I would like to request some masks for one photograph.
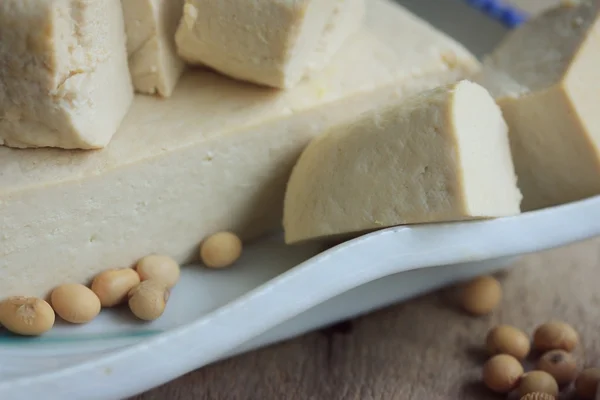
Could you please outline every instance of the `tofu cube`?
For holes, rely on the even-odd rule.
[[[120,0],[2,0],[0,7],[0,145],[23,148],[30,147],[55,147],[69,149],[89,149],[102,148],[108,144],[128,110],[133,98],[133,91],[127,63],[124,23]]]
[[[233,78],[279,88],[291,88],[311,72],[320,70],[326,65],[348,37],[361,27],[365,11],[365,0],[299,0],[293,1],[271,0],[186,0],[183,18],[175,36],[179,53],[188,63],[205,65]]]
[[[523,210],[532,210],[583,199],[600,193],[600,33],[599,4],[597,0],[565,3],[538,16],[508,35],[492,54],[485,59],[482,71],[477,81],[490,90],[501,108],[510,129],[510,141],[520,187],[524,195]]]
[[[162,97],[170,97],[183,72],[185,65],[184,61],[178,56],[175,41],[175,34],[183,12],[184,0],[122,0],[124,13],[127,38],[127,49],[129,60],[129,66],[134,87],[137,92],[145,94],[157,94]]]
[[[400,97],[384,109],[371,110],[324,133],[310,143],[295,166],[289,180],[285,197],[283,222],[286,242],[292,243],[334,236],[341,237],[397,225],[474,219],[515,215],[520,213],[521,194],[518,189],[508,141],[508,130],[499,108],[486,90],[477,84],[467,81],[436,88],[404,100]]]
[[[32,149],[18,150],[0,146],[0,299],[13,295],[45,297],[55,287],[66,282],[87,282],[100,272],[109,268],[130,266],[149,253],[167,254],[181,264],[197,260],[199,242],[216,231],[233,231],[246,241],[280,230],[285,189],[292,168],[301,152],[314,136],[367,110],[381,109],[398,95],[405,96],[471,76],[481,67],[476,58],[457,42],[391,1],[369,0],[367,28],[352,37],[323,71],[290,91],[276,91],[254,85],[242,84],[204,69],[188,70],[169,99],[138,95],[111,143],[101,151],[64,151],[57,149]],[[453,54],[452,69],[447,64],[447,54]]]

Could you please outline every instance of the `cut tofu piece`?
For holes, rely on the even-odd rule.
[[[107,148],[92,153],[41,149],[22,151],[0,147],[0,298],[10,295],[41,295],[60,283],[85,281],[100,271],[113,267],[128,266],[140,257],[154,252],[171,256],[181,263],[197,259],[199,243],[204,237],[217,231],[231,230],[247,240],[281,228],[284,192],[291,169],[304,148],[313,137],[333,125],[341,123],[366,110],[382,106],[396,97],[411,94],[473,75],[480,65],[463,47],[391,2],[369,1],[368,18],[370,31],[360,31],[335,57],[331,64],[310,80],[289,91],[277,91],[235,81],[205,70],[190,71],[184,74],[173,95],[167,99],[138,95],[119,131]],[[453,54],[450,66],[445,61]]]
[[[458,83],[433,89],[407,99],[398,99],[382,108],[371,110],[334,128],[314,139],[302,154],[291,175],[285,197],[283,222],[286,242],[291,243],[332,236],[336,237],[398,225],[518,215],[521,196],[516,184],[516,177],[509,149],[508,130],[499,108],[486,90],[475,83],[463,81]]]
[[[127,38],[127,49],[129,60],[129,65],[134,87],[137,92],[147,94],[157,94],[163,97],[170,97],[185,67],[184,61],[178,56],[174,37],[183,12],[184,0],[122,0],[124,13]]]
[[[600,112],[600,68],[598,55],[600,51],[599,1],[582,1],[563,5],[542,14],[508,35],[492,54],[486,58],[481,76],[476,79],[492,92],[502,110],[510,130],[510,141],[520,187],[524,196],[522,210],[532,210],[578,200],[600,194]]]
[[[186,0],[184,15],[176,35],[176,41],[180,55],[190,63],[205,65],[234,78],[278,88],[291,88],[306,76],[323,68],[350,35],[358,30],[362,23],[365,10],[365,0],[303,0],[291,2],[278,0],[260,0],[256,1],[240,0]]]
[[[127,63],[123,15],[120,0],[95,1],[89,0],[2,0],[0,7],[0,145],[22,148],[31,147],[56,147],[68,149],[90,149],[101,148],[107,145],[117,130],[133,99],[133,91]]]

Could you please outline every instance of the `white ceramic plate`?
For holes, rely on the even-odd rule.
[[[91,324],[79,327],[60,325],[43,337],[27,339],[0,334],[0,399],[120,399],[142,392],[216,360],[300,334],[324,325],[366,312],[469,277],[505,268],[514,256],[566,244],[600,234],[600,197],[507,219],[463,223],[394,228],[367,235],[319,254],[320,248],[315,245],[285,247],[277,235],[249,247],[237,267],[224,271],[210,271],[191,265],[184,269],[182,279],[174,291],[165,315],[153,323],[145,324],[134,321],[126,312],[104,312]],[[505,32],[502,27],[456,1],[424,0],[405,0],[405,5],[463,42],[479,55],[491,48]]]

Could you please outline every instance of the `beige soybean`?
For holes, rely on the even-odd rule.
[[[168,288],[174,287],[180,278],[180,267],[178,263],[170,257],[156,254],[152,254],[139,260],[136,266],[136,270],[141,280],[143,281],[151,279],[161,282]]]
[[[505,354],[501,354],[492,357],[484,364],[482,376],[483,382],[488,388],[497,393],[507,393],[513,390],[517,385],[521,376],[523,375],[524,370],[520,362],[515,357]]]
[[[490,355],[503,354],[511,355],[520,360],[523,360],[530,353],[530,339],[524,332],[510,325],[498,325],[490,330],[486,338],[486,346],[487,350]]]
[[[200,257],[202,261],[207,267],[214,268],[224,268],[230,266],[236,261],[238,260],[242,252],[242,243],[239,237],[233,233],[229,232],[219,232],[205,239],[200,248]]]
[[[520,398],[522,399],[519,400],[556,400],[556,397],[550,394],[546,393],[534,392],[535,393],[530,393]]]
[[[561,349],[570,352],[579,344],[579,336],[573,327],[566,323],[561,321],[551,321],[541,325],[536,328],[533,335],[533,344],[535,349],[543,352],[551,350]]]
[[[552,350],[542,355],[537,364],[537,369],[544,371],[552,375],[559,385],[565,385],[573,381],[577,376],[578,372],[577,361],[572,354],[564,350]]]
[[[48,331],[53,327],[55,320],[55,313],[51,306],[45,301],[41,299],[33,297],[14,296],[6,299],[0,303],[0,324],[13,333],[26,336],[38,336]]]
[[[165,309],[170,293],[169,289],[165,285],[158,281],[150,280],[143,281],[131,290],[128,295],[129,297],[128,304],[130,309],[135,316],[141,320],[150,321],[157,319],[162,315]]]
[[[53,309],[62,319],[68,322],[78,324],[86,323],[91,321],[101,312],[101,302],[97,295],[89,288],[80,284],[71,283],[61,285],[53,290],[50,297],[50,301]]]
[[[482,276],[465,283],[462,287],[461,300],[462,308],[469,313],[473,315],[479,316],[488,314],[496,308],[502,299],[502,289],[500,284],[493,276]]]
[[[549,394],[553,396],[557,396],[559,392],[558,384],[550,374],[544,371],[535,370],[527,373],[522,376],[518,387],[519,396],[524,396],[531,393],[536,393],[536,392]]]
[[[111,269],[98,274],[94,279],[91,286],[92,291],[97,295],[100,300],[102,307],[112,307],[120,304],[125,301],[130,290],[140,283],[140,278],[138,274],[135,270],[128,268]]]
[[[580,373],[576,379],[575,384],[575,391],[578,397],[582,400],[594,400],[597,392],[600,379],[600,368],[589,368],[584,370]]]

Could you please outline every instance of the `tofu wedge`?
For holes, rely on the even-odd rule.
[[[188,63],[205,65],[234,78],[277,88],[291,88],[307,75],[324,67],[347,38],[358,30],[362,23],[365,11],[365,0],[300,0],[296,1],[266,0],[251,1],[245,0],[186,0],[183,19],[177,31],[176,38],[179,53]]]
[[[500,107],[509,126],[511,147],[520,187],[524,195],[523,210],[532,210],[574,201],[600,194],[600,115],[598,111],[600,102],[600,67],[597,59],[600,49],[599,1],[585,0],[565,3],[538,16],[508,35],[492,54],[486,58],[482,72],[477,81],[490,90]]]
[[[399,98],[380,109],[369,110],[358,117],[344,122],[314,139],[301,156],[290,177],[285,198],[283,223],[286,243],[292,243],[331,236],[343,236],[397,225],[505,216],[518,214],[521,199],[510,154],[507,128],[499,108],[486,90],[477,84],[467,81],[429,90],[408,99]]]
[[[149,94],[157,94],[162,97],[170,97],[185,68],[185,62],[178,56],[175,41],[175,34],[183,13],[184,0],[122,0],[127,38],[127,49],[129,60],[129,66],[135,90],[140,93]]]
[[[110,141],[128,110],[133,98],[133,90],[128,69],[122,8],[119,0],[2,0],[0,7],[0,145],[19,148],[38,147],[55,147],[67,149],[95,149],[105,147]]]
[[[331,63],[311,79],[288,91],[278,91],[250,84],[243,84],[206,70],[187,71],[170,99],[138,95],[118,132],[107,148],[96,152],[59,151],[55,149],[17,150],[0,147],[0,298],[10,295],[41,295],[57,285],[66,282],[85,282],[97,273],[109,268],[129,266],[150,252],[168,255],[183,263],[198,259],[198,244],[208,235],[223,230],[233,231],[246,240],[280,229],[285,189],[291,170],[301,152],[312,138],[331,127],[349,120],[362,112],[384,106],[399,96],[406,96],[472,75],[481,67],[473,56],[460,45],[393,3],[379,0],[369,1],[366,29],[359,32],[337,53]],[[451,65],[447,63],[448,54],[453,54]]]

